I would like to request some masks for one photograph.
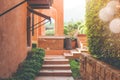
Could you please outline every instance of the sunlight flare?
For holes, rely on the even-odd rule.
[[[104,7],[106,8],[101,9],[99,13],[99,17],[102,21],[107,22],[111,21],[113,19],[114,15],[115,14],[114,9],[113,9],[109,7]]]
[[[114,33],[120,33],[120,18],[115,18],[117,19],[114,19],[111,21],[109,26],[111,31]]]

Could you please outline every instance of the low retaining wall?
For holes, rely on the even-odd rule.
[[[114,69],[109,65],[106,64],[100,61],[95,59],[88,54],[86,53],[81,53],[80,56],[80,63],[81,61],[80,66],[80,70],[81,76],[83,79],[81,80],[120,80],[120,70]]]
[[[38,39],[38,47],[50,50],[63,50],[64,48],[64,38],[66,37],[56,36],[50,36],[52,37],[48,36],[43,36],[39,38]]]

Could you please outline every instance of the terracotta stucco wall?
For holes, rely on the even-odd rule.
[[[64,14],[63,10],[64,12],[63,7],[63,0],[54,0],[54,1],[50,9],[46,9],[39,11],[42,12],[44,14],[49,16],[55,20],[55,36],[63,36],[64,32],[64,19],[63,18]],[[43,28],[43,27],[42,26],[42,28]]]
[[[54,0],[52,7],[53,5],[53,9],[54,7],[57,11],[57,24],[56,31],[55,31],[57,36],[63,36],[64,34],[64,9],[63,11],[64,7],[63,9],[64,5],[63,7],[64,3],[63,1],[65,0]]]
[[[15,72],[18,66],[18,64],[24,60],[26,56],[27,52],[27,44],[26,39],[27,41],[26,32],[26,19],[27,11],[26,7],[27,5],[25,2],[24,4],[20,6],[8,13],[1,17],[0,18],[0,76],[1,78],[8,77],[14,72]],[[18,3],[24,0],[1,0],[0,3],[0,13],[1,13],[6,10]]]
[[[64,5],[63,0],[52,0],[54,1],[50,9],[38,9],[39,11],[40,12],[48,16],[49,16],[55,20],[55,36],[63,36],[64,34],[64,14],[63,10],[64,12],[63,8],[63,6],[64,8],[63,3]],[[43,24],[42,26],[40,26],[37,30],[36,28],[34,36],[32,36],[32,42],[38,42],[38,37],[41,36],[45,36],[45,28]],[[43,20],[45,18],[41,17],[38,16],[37,19],[35,16],[35,23]]]
[[[63,50],[64,48],[64,37],[60,37],[54,36],[56,37],[45,37],[47,38],[44,37],[38,38],[38,47],[43,47],[41,48],[48,50],[46,49],[53,50]]]

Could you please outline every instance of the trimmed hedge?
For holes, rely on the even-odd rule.
[[[86,19],[87,33],[89,46],[89,50],[91,54],[95,57],[96,57],[101,60],[110,64],[118,68],[120,68],[120,34],[116,34],[112,33],[109,29],[109,23],[104,23],[100,20],[98,16],[99,12],[99,10],[106,6],[106,4],[111,0],[87,0],[86,11]],[[120,14],[118,14],[114,17],[118,17]]]
[[[39,72],[42,66],[45,54],[45,51],[42,49],[38,48],[34,48],[34,49],[31,50],[33,51],[28,52],[28,54],[26,58],[19,66],[16,72],[16,73],[13,74],[12,78],[6,79],[4,80],[34,80],[36,76]]]

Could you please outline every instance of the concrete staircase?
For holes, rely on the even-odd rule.
[[[67,59],[62,55],[46,55],[44,61],[44,63],[41,70],[40,69],[39,76],[35,79],[38,80],[74,80],[72,76],[72,72],[70,68],[69,60]]]
[[[75,49],[69,51],[71,52],[67,52],[66,54],[66,52],[62,55],[66,56],[64,57],[70,59],[73,58],[71,59],[75,58],[79,58],[80,57],[80,53],[83,52],[88,52],[88,50],[86,49],[77,48]]]

